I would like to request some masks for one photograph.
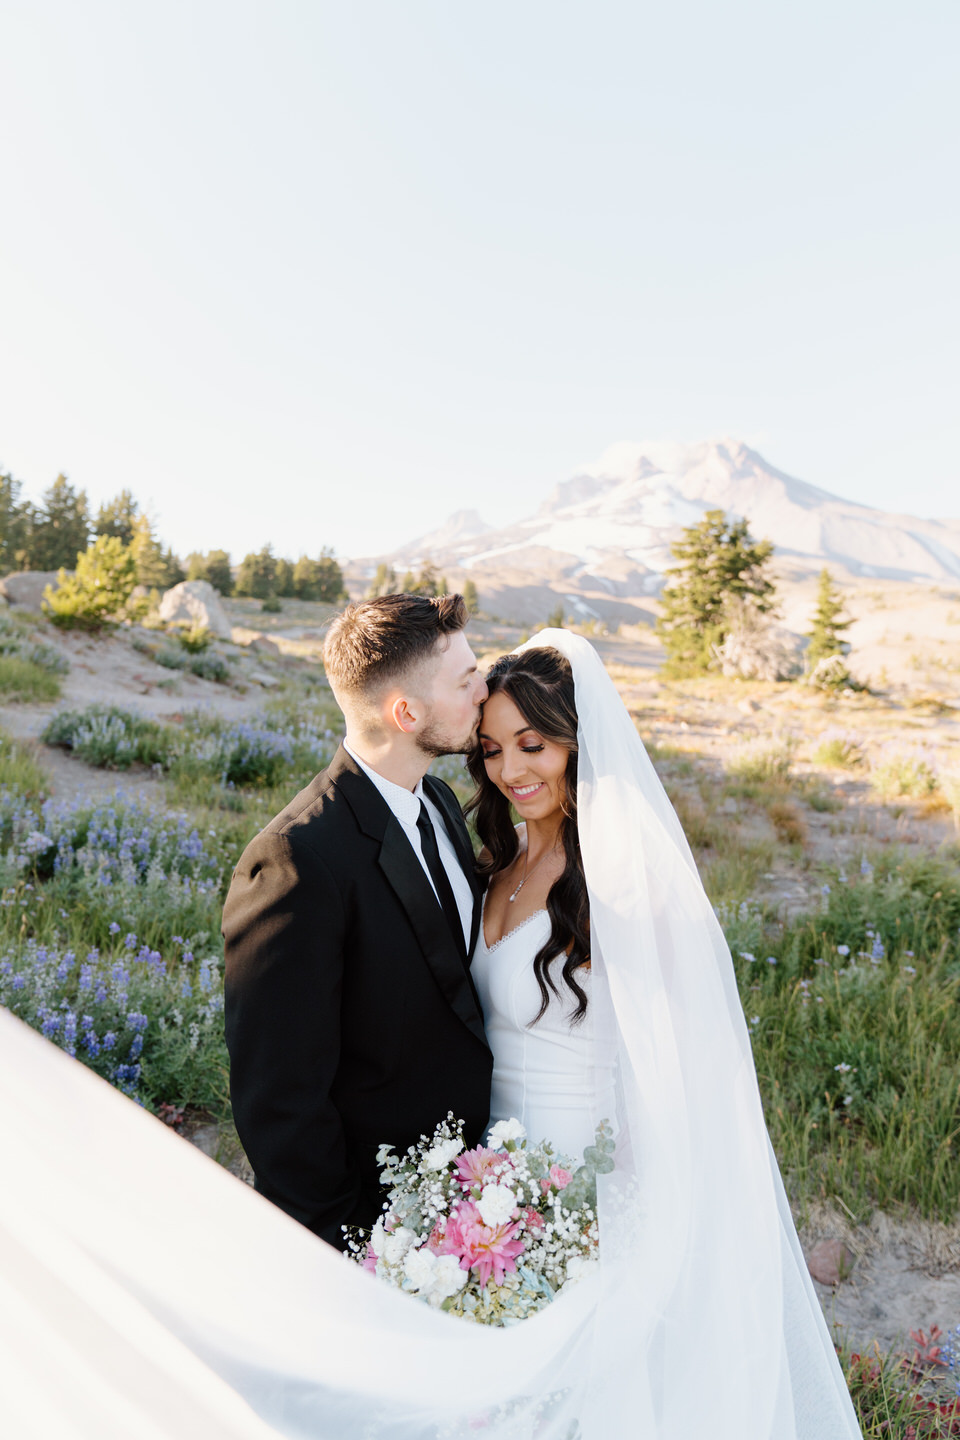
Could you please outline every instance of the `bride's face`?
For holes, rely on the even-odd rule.
[[[483,706],[479,735],[487,778],[510,800],[523,820],[550,820],[561,810],[564,797],[564,777],[569,756],[565,747],[544,737],[530,726],[512,699],[501,690],[489,698]]]

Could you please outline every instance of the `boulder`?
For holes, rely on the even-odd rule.
[[[235,643],[251,651],[268,655],[281,655],[281,646],[262,632],[244,627],[233,627],[232,638]]]
[[[42,609],[42,600],[44,591],[48,585],[57,588],[59,572],[23,571],[9,574],[0,581],[0,592],[9,603],[40,613]]]
[[[202,627],[218,638],[230,640],[231,628],[223,608],[219,594],[209,582],[200,580],[182,582],[163,593],[159,608],[159,616],[165,623]]]
[[[834,1287],[851,1274],[855,1258],[841,1239],[823,1239],[814,1246],[807,1258],[808,1270],[812,1277],[821,1284]]]

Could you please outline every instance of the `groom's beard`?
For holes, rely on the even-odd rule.
[[[428,724],[416,737],[416,745],[424,753],[434,758],[455,754],[466,754],[474,749],[480,721],[480,713],[478,709],[477,715],[468,734],[461,738],[452,737],[449,733],[444,733],[439,726]]]

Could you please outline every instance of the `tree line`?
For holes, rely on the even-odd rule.
[[[35,504],[22,498],[22,483],[11,475],[0,473],[0,575],[17,570],[76,570],[78,560],[101,536],[117,540],[131,556],[135,584],[162,591],[184,580],[207,580],[222,594],[267,599],[292,597],[336,603],[347,597],[341,569],[331,550],[324,547],[316,559],[303,555],[296,561],[274,556],[271,545],[246,555],[234,570],[228,551],[193,552],[183,561],[157,539],[150,518],[142,512],[131,491],[126,489],[91,513],[85,491],[76,489],[61,473]]]

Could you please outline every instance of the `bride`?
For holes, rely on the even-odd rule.
[[[563,631],[547,631],[493,668],[473,771],[480,784],[477,817],[490,882],[475,969],[495,1058],[493,1119],[519,1116],[531,1134],[577,1156],[599,1119],[611,1119],[619,1136],[615,1170],[599,1184],[600,1266],[539,1313],[508,1330],[469,1325],[378,1283],[32,1032],[0,1011],[0,1149],[8,1179],[0,1188],[0,1418],[10,1436],[330,1438],[444,1440],[481,1434],[494,1440],[690,1440],[853,1440],[860,1432],[806,1269],[768,1138],[728,950],[677,820],[622,703],[589,642]],[[519,832],[508,822],[511,803],[523,821]]]

